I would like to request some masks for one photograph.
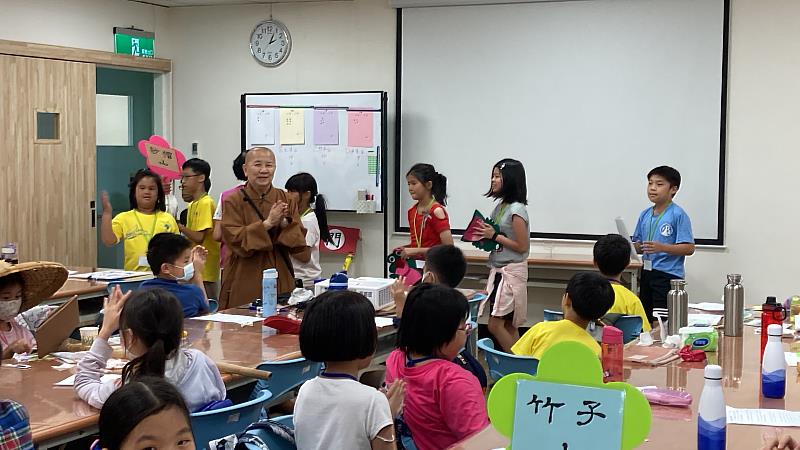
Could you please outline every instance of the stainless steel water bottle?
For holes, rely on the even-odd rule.
[[[667,295],[668,317],[668,322],[667,327],[668,331],[668,335],[677,335],[680,328],[684,327],[688,325],[688,295],[685,289],[686,281],[681,279],[675,279],[670,281],[671,289]]]
[[[724,335],[736,337],[742,336],[743,332],[744,299],[744,288],[741,283],[742,277],[740,274],[727,274],[728,281],[724,288]]]

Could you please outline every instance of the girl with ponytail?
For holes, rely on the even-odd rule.
[[[446,189],[447,178],[442,174],[435,171],[434,165],[419,163],[411,167],[406,176],[409,193],[417,203],[408,210],[408,219],[411,240],[410,244],[402,249],[401,253],[405,258],[424,259],[425,255],[430,248],[440,244],[453,245],[453,239],[450,228],[449,219],[445,208],[447,196]]]
[[[320,242],[333,243],[328,228],[327,214],[325,198],[318,191],[317,182],[310,173],[301,172],[290,177],[285,184],[285,188],[289,197],[294,199],[300,212],[302,225],[307,231],[306,236],[306,243],[311,252],[304,252],[290,255],[296,279],[302,281],[303,288],[313,288],[314,281],[322,277],[322,272],[319,260],[319,250]]]
[[[180,302],[170,293],[161,289],[147,289],[129,292],[123,295],[118,285],[105,301],[102,327],[86,357],[79,362],[74,387],[78,396],[98,409],[118,387],[144,377],[162,377],[174,384],[184,397],[191,412],[202,409],[208,405],[225,399],[226,389],[216,365],[204,354],[196,349],[180,349],[183,330],[183,312]],[[113,352],[108,340],[116,330],[120,330],[121,342],[130,361],[123,367],[121,380],[102,380],[108,360]]]

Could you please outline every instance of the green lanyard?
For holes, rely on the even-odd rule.
[[[420,229],[417,235],[416,218],[419,214],[418,209],[412,217],[412,227],[415,232],[415,240],[418,248],[422,248],[422,234],[423,236],[426,220],[426,219],[430,213],[431,206],[434,204],[435,200],[433,197],[427,206],[428,210],[426,214],[423,216]]]
[[[508,203],[502,203],[497,215],[494,217],[494,221],[499,227],[499,223],[509,205]]]
[[[149,244],[149,240],[150,241],[154,235],[157,220],[158,216],[158,212],[155,212],[154,215],[152,227],[150,233],[145,235],[146,242]],[[144,232],[144,228],[138,216],[138,212],[134,209],[134,215],[138,225],[139,225],[140,229]]]
[[[650,220],[650,228],[648,237],[648,241],[652,241],[655,234],[655,231],[658,227],[663,216],[672,205],[671,202],[657,217],[654,225],[653,220],[653,216],[651,213]]]
[[[312,210],[309,206],[301,215],[301,217],[303,217],[312,211]]]

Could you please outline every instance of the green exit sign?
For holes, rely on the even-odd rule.
[[[114,27],[115,46],[115,53],[131,55],[148,58],[154,58],[154,48],[155,34],[153,33],[131,28]]]

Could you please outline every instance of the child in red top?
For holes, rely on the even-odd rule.
[[[448,216],[444,207],[446,203],[446,177],[442,174],[438,173],[431,164],[419,163],[411,167],[406,176],[410,197],[418,202],[408,210],[408,220],[410,231],[410,244],[402,249],[401,255],[406,258],[423,259],[428,249],[439,244],[453,245],[453,241]]]

